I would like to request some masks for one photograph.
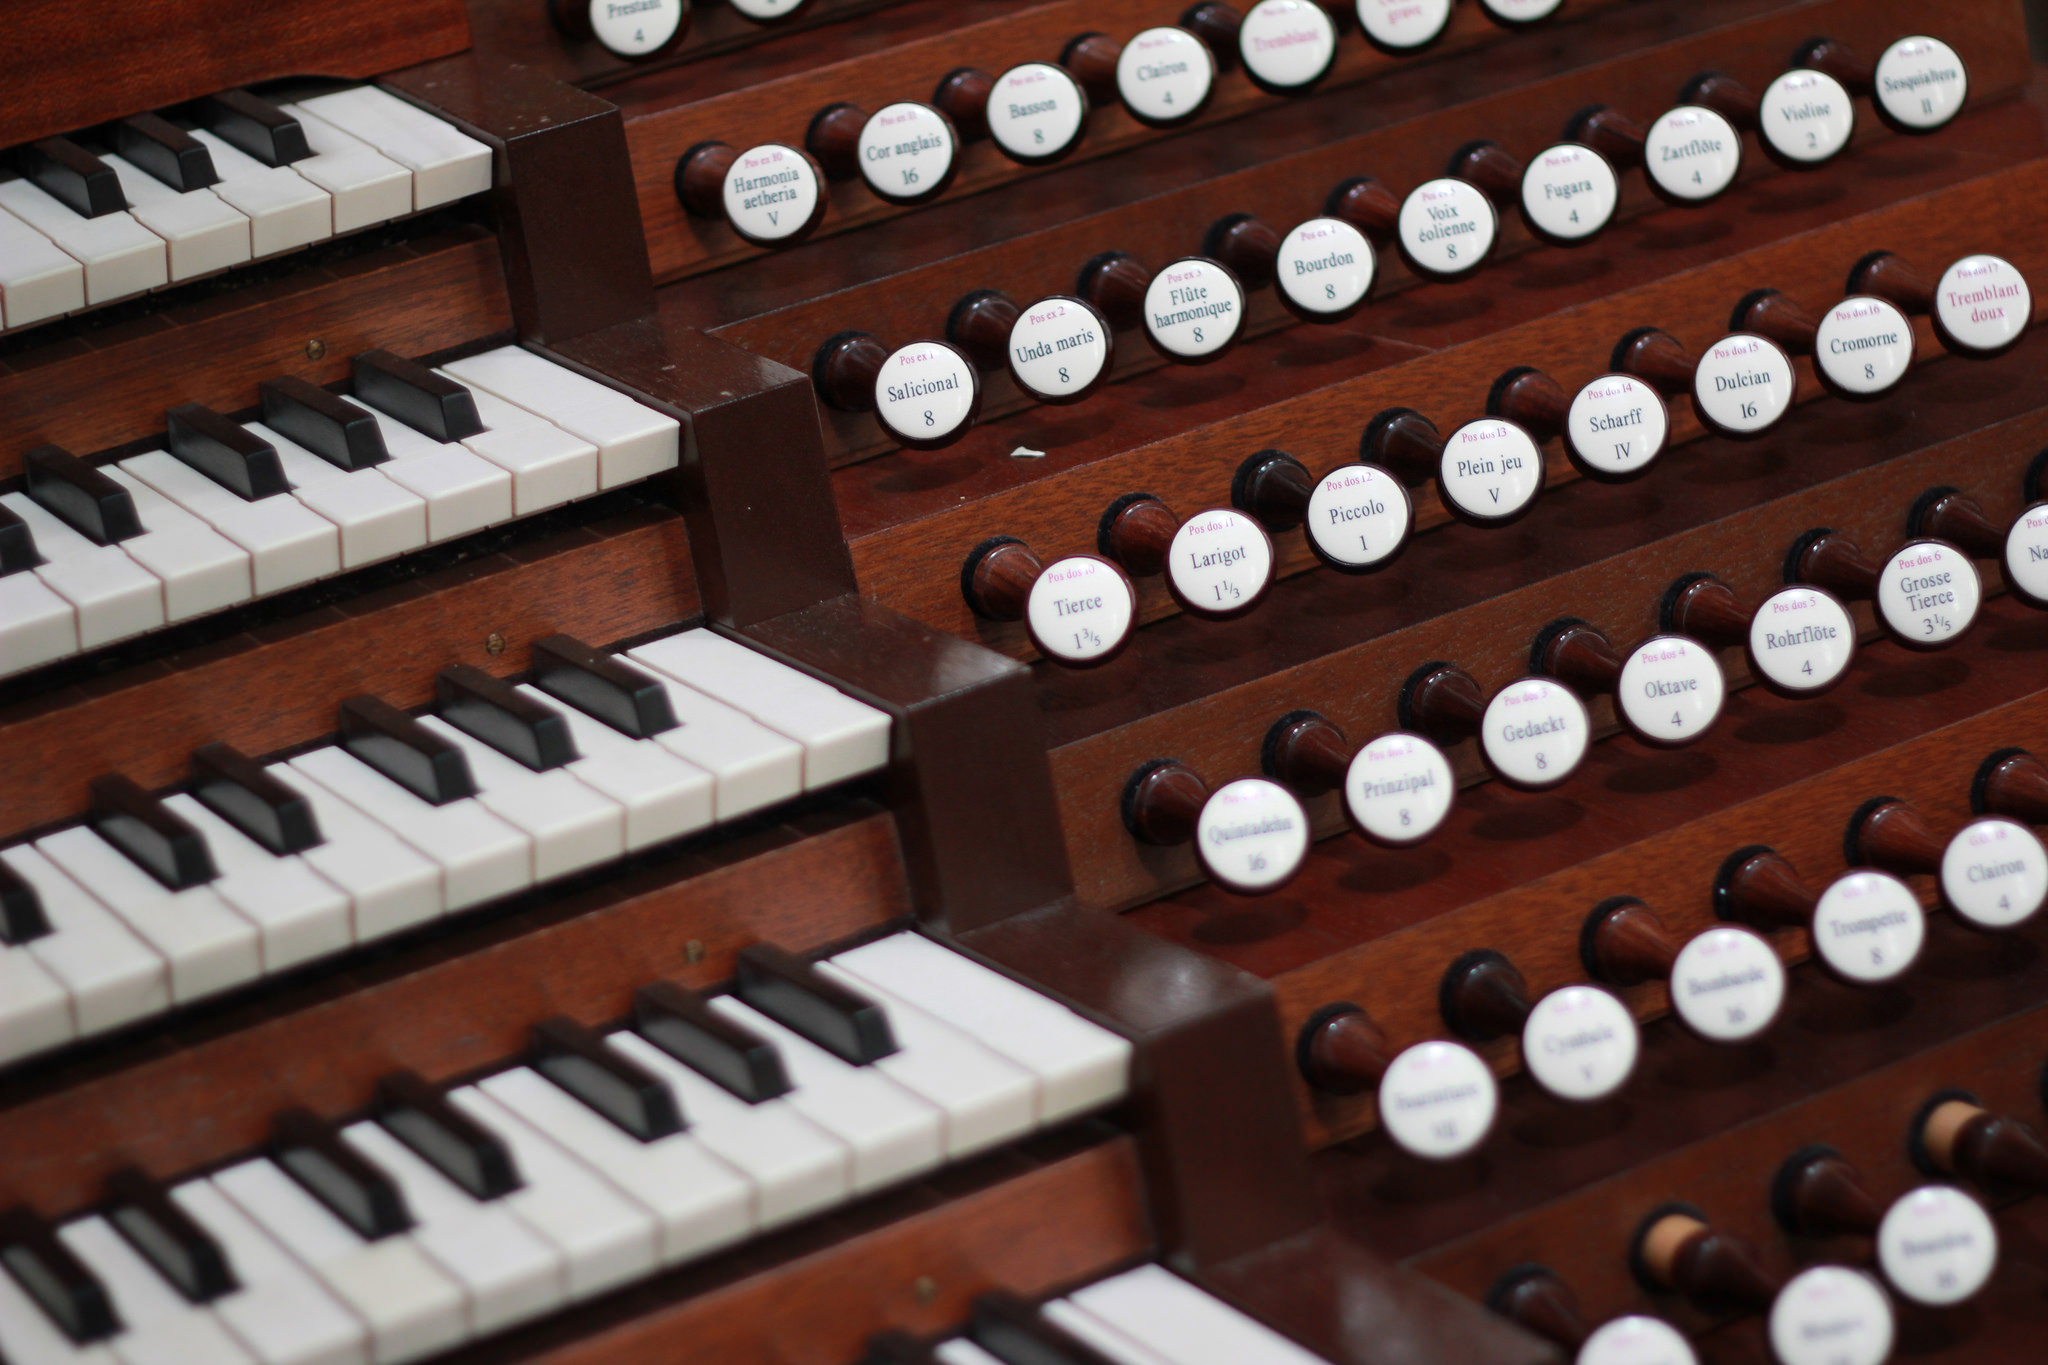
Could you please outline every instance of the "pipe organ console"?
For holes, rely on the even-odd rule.
[[[115,7],[14,0],[0,100],[0,1365],[1763,1365],[2038,1361],[2048,1193],[2048,393],[2033,294],[2048,274],[2048,130],[2018,0],[457,0]]]

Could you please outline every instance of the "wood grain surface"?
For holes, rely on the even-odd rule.
[[[532,1024],[561,1013],[592,1025],[624,1018],[636,987],[663,978],[701,989],[731,978],[737,949],[764,940],[807,953],[902,918],[910,907],[891,818],[869,804],[840,801],[786,822],[768,816],[732,831],[695,837],[643,858],[624,876],[608,869],[418,933],[336,970],[325,966],[222,1005],[150,1022],[78,1059],[66,1056],[0,1077],[0,1200],[29,1202],[53,1216],[97,1199],[106,1174],[132,1162],[164,1178],[213,1163],[265,1141],[273,1114],[296,1104],[336,1117],[367,1106],[377,1078],[404,1067],[441,1082],[523,1053]]]
[[[460,50],[469,44],[469,24],[462,0],[423,0],[406,6],[402,23],[379,0],[301,0],[285,5],[239,7],[228,22],[208,0],[183,0],[122,8],[116,23],[102,8],[59,0],[15,0],[7,6],[8,53],[0,69],[9,96],[0,107],[0,147],[72,131],[236,87],[295,74],[366,78]]]

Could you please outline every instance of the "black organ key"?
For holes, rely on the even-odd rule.
[[[220,1247],[211,1236],[175,1202],[164,1188],[137,1168],[127,1168],[109,1177],[107,1218],[113,1227],[190,1302],[203,1303],[235,1291],[239,1286]]]
[[[461,747],[425,728],[414,718],[376,697],[360,696],[340,704],[340,733],[343,746],[350,754],[434,806],[476,795],[477,788]]]
[[[540,1022],[534,1029],[533,1068],[634,1137],[647,1142],[682,1131],[684,1119],[672,1094],[658,1077],[606,1046],[596,1034],[565,1017]]]
[[[253,501],[289,491],[276,449],[243,427],[201,404],[190,403],[167,411],[168,446],[172,455],[244,499]]]
[[[245,90],[233,89],[200,100],[196,115],[219,138],[268,166],[279,167],[307,158],[312,154],[302,125],[291,115]]]
[[[505,682],[470,665],[457,665],[443,670],[436,678],[436,704],[438,713],[450,724],[470,734],[533,770],[543,771],[574,762],[579,758],[565,717]]]
[[[668,693],[656,679],[614,656],[598,651],[566,634],[545,637],[533,645],[534,685],[632,738],[644,739],[677,727]]]
[[[773,945],[755,943],[737,953],[738,995],[748,1004],[851,1063],[862,1066],[898,1051],[888,1018],[877,1003],[816,971],[809,963]]]
[[[1006,1291],[993,1291],[976,1298],[967,1332],[973,1341],[1008,1365],[1115,1365],[1114,1361],[1042,1316],[1033,1306]]]
[[[83,217],[91,218],[125,210],[128,206],[112,168],[76,143],[65,137],[48,137],[16,149],[15,164],[24,176],[54,198]]]
[[[444,1094],[410,1071],[385,1076],[377,1086],[377,1121],[401,1142],[452,1181],[480,1200],[496,1198],[522,1187],[512,1153],[500,1139],[447,1101]]]
[[[215,742],[193,752],[194,794],[198,799],[267,850],[280,856],[302,852],[323,842],[311,804],[306,797],[274,776],[268,769],[227,744]]]
[[[50,933],[50,927],[35,889],[9,864],[0,861],[0,941],[9,944],[22,944]]]
[[[635,1029],[654,1044],[743,1100],[754,1104],[786,1093],[792,1088],[781,1058],[771,1042],[739,1022],[711,1008],[699,995],[667,981],[643,986],[635,995]]]
[[[414,1224],[397,1184],[340,1137],[336,1128],[302,1108],[281,1113],[274,1122],[272,1150],[275,1162],[359,1235],[372,1240],[405,1231]]]
[[[42,557],[36,550],[32,533],[26,522],[11,509],[0,505],[0,577],[30,569],[42,563]]]
[[[363,352],[353,358],[352,377],[356,398],[440,442],[457,442],[485,431],[473,397],[465,387],[387,350]]]
[[[374,416],[303,379],[289,376],[259,383],[264,424],[344,470],[358,470],[381,464],[390,458]]]
[[[219,875],[202,833],[131,780],[123,775],[105,775],[91,782],[92,809],[88,818],[93,830],[171,891],[180,891],[212,880]]]
[[[24,455],[25,489],[33,500],[97,545],[105,546],[144,534],[130,491],[102,471],[56,445],[42,445]]]
[[[112,126],[111,135],[115,152],[142,171],[180,192],[189,192],[214,185],[220,180],[208,148],[191,134],[155,114],[145,113],[121,120]]]
[[[83,1344],[109,1337],[122,1329],[106,1289],[56,1235],[54,1229],[23,1205],[0,1216],[0,1264],[73,1342]]]

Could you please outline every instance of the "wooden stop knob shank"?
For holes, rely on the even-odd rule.
[[[1446,175],[1472,183],[1497,205],[1511,205],[1519,201],[1522,179],[1525,169],[1522,162],[1498,143],[1479,139],[1462,147],[1450,159]]]
[[[1720,114],[1739,130],[1752,130],[1758,127],[1760,120],[1760,97],[1737,79],[1722,72],[1708,72],[1697,76],[1685,86],[1680,95],[1680,103],[1700,105]]]
[[[1265,773],[1303,795],[1314,796],[1338,788],[1345,779],[1354,750],[1340,727],[1314,711],[1296,711],[1282,717],[1269,731],[1262,747],[1262,763]]]
[[[1981,766],[1973,782],[1972,806],[1979,814],[1996,814],[2031,824],[2048,824],[2048,765],[2024,750],[2009,749],[1993,752]]]
[[[1939,871],[1946,846],[1914,807],[1902,800],[1889,796],[1870,799],[1851,816],[1845,840],[1845,857],[1850,866],[1873,866],[1899,875],[1932,874]]]
[[[1516,367],[1505,372],[1496,380],[1489,394],[1486,411],[1489,415],[1511,421],[1523,427],[1539,443],[1555,438],[1564,431],[1573,398],[1549,375],[1530,367]]]
[[[1546,625],[1537,635],[1531,651],[1532,672],[1556,677],[1583,696],[1610,694],[1617,690],[1624,661],[1603,632],[1588,623],[1574,618],[1564,618]]]
[[[1591,1331],[1573,1292],[1549,1268],[1531,1264],[1506,1273],[1489,1291],[1485,1300],[1490,1309],[1547,1339],[1575,1352],[1583,1345]]]
[[[1118,498],[1103,515],[1098,532],[1098,549],[1103,555],[1114,560],[1135,576],[1157,575],[1164,569],[1167,555],[1180,523],[1179,519],[1167,505],[1155,496],[1147,493],[1134,493]]]
[[[1768,846],[1754,845],[1736,851],[1723,864],[1716,877],[1713,889],[1714,907],[1720,918],[1765,931],[1810,925],[1817,899],[1790,862]]]
[[[1646,381],[1668,396],[1687,394],[1692,388],[1697,360],[1672,334],[1656,328],[1641,328],[1626,334],[1617,345],[1611,358],[1611,369],[1633,375]]]
[[[1754,610],[1743,603],[1726,583],[1709,573],[1694,573],[1677,579],[1667,592],[1660,614],[1662,632],[1683,635],[1719,648],[1738,646],[1747,642]]]
[[[1782,1226],[1796,1234],[1814,1236],[1852,1235],[1873,1236],[1881,1223],[1885,1209],[1850,1162],[1831,1148],[1815,1147],[1796,1153],[1782,1166],[1773,1181],[1771,1205]]]
[[[1647,132],[1642,125],[1620,111],[1607,106],[1596,105],[1577,113],[1567,126],[1564,139],[1590,147],[1621,171],[1644,164]]]
[[[1076,294],[1095,307],[1113,327],[1121,330],[1136,327],[1143,322],[1144,299],[1152,277],[1151,272],[1133,257],[1121,251],[1109,251],[1094,257],[1083,266],[1077,279]]]
[[[1954,544],[1976,559],[1999,560],[2004,556],[2007,536],[2005,531],[1994,524],[1976,499],[1952,487],[1936,487],[1928,490],[1917,499],[1908,517],[1908,538],[1930,537]]]
[[[1006,295],[997,290],[980,290],[964,296],[955,304],[948,317],[945,339],[963,352],[977,368],[985,372],[1003,369],[1008,363],[1009,338],[1020,313],[1018,305]]]
[[[1758,334],[1776,343],[1790,355],[1808,356],[1814,354],[1820,322],[1800,305],[1775,289],[1762,289],[1745,296],[1738,304],[1731,317],[1730,331]]]
[[[1094,105],[1114,100],[1118,94],[1117,69],[1122,46],[1106,35],[1098,32],[1088,32],[1071,39],[1058,60],[1078,81]]]
[[[1397,716],[1401,728],[1424,735],[1443,748],[1477,734],[1485,716],[1485,698],[1476,680],[1468,672],[1452,664],[1439,661],[1423,665],[1407,678],[1397,700]]]
[[[988,137],[987,102],[994,89],[995,76],[977,67],[960,67],[946,74],[935,87],[932,104],[951,119],[962,141],[970,142]]]
[[[1786,576],[1788,582],[1823,588],[1845,601],[1867,601],[1875,598],[1881,572],[1848,537],[1829,528],[1818,528],[1802,535],[1794,544],[1788,556]]]
[[[1867,294],[1886,299],[1908,314],[1921,315],[1931,313],[1934,306],[1934,289],[1932,283],[1908,262],[1891,251],[1878,251],[1865,256],[1852,267],[1845,292],[1850,295]]]
[[[836,409],[853,412],[872,411],[875,407],[875,383],[890,353],[888,348],[871,333],[851,331],[835,335],[822,344],[813,361],[814,385],[822,400]]]
[[[1374,177],[1362,176],[1344,180],[1332,190],[1325,203],[1324,214],[1349,223],[1375,243],[1383,245],[1397,236],[1401,202],[1391,189]]]
[[[1281,235],[1269,225],[1251,214],[1234,214],[1219,220],[1205,234],[1201,254],[1221,262],[1235,274],[1246,287],[1256,288],[1271,284],[1275,277],[1275,265],[1282,243]]]
[[[1589,916],[1582,933],[1581,954],[1584,965],[1596,979],[1616,986],[1633,986],[1647,981],[1668,979],[1680,949],[1655,913],[1644,903],[1632,897],[1616,897],[1597,906]]]
[[[1122,799],[1122,815],[1127,828],[1140,842],[1160,846],[1172,846],[1186,843],[1193,839],[1200,813],[1211,793],[1208,784],[1197,773],[1177,760],[1155,759],[1135,770],[1128,781]]]
[[[1674,1211],[1654,1215],[1637,1237],[1634,1260],[1644,1278],[1657,1287],[1675,1291],[1706,1312],[1721,1312],[1733,1309],[1760,1311],[1768,1309],[1781,1284],[1765,1269],[1756,1247],[1737,1235],[1716,1230],[1695,1214]]]
[[[805,148],[819,164],[829,180],[850,181],[860,174],[858,155],[859,136],[869,118],[867,112],[852,104],[838,103],[826,107],[814,117],[806,133]]]
[[[1438,471],[1445,447],[1444,437],[1432,421],[1413,409],[1393,408],[1378,413],[1368,424],[1361,440],[1361,459],[1385,466],[1410,487],[1425,482]]]
[[[1362,1009],[1347,1002],[1323,1007],[1306,1023],[1296,1045],[1299,1070],[1313,1088],[1332,1094],[1356,1094],[1376,1085],[1391,1064],[1384,1034]]]
[[[1959,1097],[1936,1103],[1923,1117],[1916,1146],[1936,1169],[1962,1176],[1994,1191],[2018,1190],[2036,1194],[2048,1192],[2048,1150],[2032,1130],[2012,1116],[1994,1113]]]
[[[1816,38],[1802,46],[1794,56],[1792,67],[1819,71],[1834,78],[1853,94],[1870,95],[1875,87],[1875,70],[1873,64],[1855,53],[1847,44],[1832,38]]]
[[[1507,958],[1491,950],[1480,950],[1463,955],[1451,965],[1441,983],[1439,997],[1440,1010],[1448,1026],[1462,1036],[1479,1042],[1519,1034],[1532,1009],[1524,977]]]
[[[1257,518],[1269,532],[1285,531],[1301,524],[1306,518],[1315,480],[1300,462],[1284,452],[1270,449],[1255,454],[1242,463],[1232,479],[1232,504]]]
[[[1024,619],[1031,589],[1043,571],[1043,562],[1026,544],[1012,538],[999,538],[976,548],[963,568],[962,581],[963,594],[971,609],[979,615],[997,620],[1012,621]]]

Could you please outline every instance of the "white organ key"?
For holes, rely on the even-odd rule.
[[[625,850],[633,851],[709,826],[713,817],[713,780],[708,773],[659,746],[655,741],[632,739],[562,700],[525,683],[518,689],[534,700],[550,705],[564,716],[580,758],[565,769],[621,806],[625,821]]]
[[[907,1091],[874,1067],[853,1067],[734,998],[716,996],[709,1004],[771,1041],[781,1055],[794,1088],[784,1097],[791,1106],[853,1148],[853,1190],[862,1194],[939,1165],[943,1149],[943,1116],[940,1110]]]
[[[763,724],[802,743],[805,755],[805,788],[810,791],[886,765],[891,727],[888,714],[854,699],[823,682],[709,630],[698,627],[633,649],[632,657],[749,714]]]
[[[60,1045],[75,1035],[70,996],[64,985],[40,962],[27,944],[0,946],[0,1063]]]
[[[0,577],[0,675],[18,672],[80,651],[77,609],[32,571],[24,570]]]
[[[206,188],[180,192],[110,152],[100,157],[115,173],[134,219],[167,243],[170,281],[177,282],[217,272],[249,261],[252,253],[249,218]]]
[[[299,120],[313,155],[292,163],[291,170],[330,194],[332,201],[332,232],[337,236],[411,213],[413,197],[412,172],[358,139],[295,104],[283,104],[281,110]]]
[[[271,974],[348,947],[353,939],[349,896],[319,875],[297,855],[274,855],[192,796],[180,793],[165,798],[163,804],[198,829],[205,839],[221,875],[210,887],[225,901],[258,926],[262,934],[263,970]]]
[[[551,422],[534,412],[507,401],[488,390],[469,385],[444,369],[435,369],[433,373],[453,383],[461,384],[469,392],[479,418],[487,433],[539,426],[554,426]]]
[[[851,1150],[779,1098],[751,1104],[734,1096],[635,1032],[623,1029],[606,1037],[607,1045],[662,1078],[674,1092],[690,1124],[689,1134],[740,1172],[754,1185],[754,1222],[763,1230],[847,1200],[851,1176]]]
[[[1134,1338],[1119,1328],[1079,1308],[1067,1299],[1048,1301],[1039,1309],[1043,1318],[1099,1352],[1116,1365],[1183,1365],[1182,1361],[1154,1349],[1150,1344]],[[1263,1360],[1257,1360],[1254,1365],[1268,1365]]]
[[[229,1167],[213,1176],[213,1184],[313,1273],[334,1296],[368,1324],[376,1365],[397,1365],[449,1347],[467,1336],[463,1293],[404,1233],[366,1241],[266,1157]]]
[[[549,423],[490,430],[462,441],[462,446],[506,470],[512,477],[515,514],[524,516],[598,492],[599,452],[596,446]]]
[[[119,549],[162,581],[166,621],[174,623],[248,600],[254,595],[250,554],[122,468],[114,464],[101,471],[128,489],[145,534],[119,542]]]
[[[75,608],[79,648],[88,650],[165,624],[162,581],[124,553],[118,545],[98,546],[21,492],[0,495],[0,502],[26,521],[44,564],[28,571]]]
[[[716,816],[721,823],[802,793],[803,750],[801,744],[759,724],[747,715],[673,679],[657,670],[647,670],[666,690],[678,727],[654,736],[655,743],[712,774],[715,784]]]
[[[324,842],[298,855],[312,868],[351,897],[352,936],[356,942],[365,942],[438,917],[444,909],[442,870],[436,864],[350,804],[282,762],[269,765],[267,772],[308,798]]]
[[[118,918],[33,847],[23,846],[0,850],[0,857],[35,889],[52,932],[23,945],[69,992],[77,1030],[81,1036],[105,1031],[135,1019],[165,1011],[170,1003],[168,971],[164,959],[141,940]]]
[[[108,1343],[124,1365],[183,1365],[198,1361],[228,1365],[253,1365],[253,1359],[209,1310],[186,1301],[102,1216],[94,1215],[60,1227],[58,1236],[106,1288],[124,1328]]]
[[[449,1092],[448,1099],[509,1146],[524,1184],[503,1201],[565,1254],[569,1299],[579,1300],[650,1274],[657,1266],[660,1231],[654,1218],[550,1140],[472,1085]]]
[[[940,1343],[934,1349],[934,1356],[941,1365],[1007,1365],[1002,1360],[971,1341],[963,1338],[959,1338]]]
[[[512,476],[509,472],[461,446],[435,441],[392,417],[351,399],[346,400],[372,413],[392,458],[375,469],[382,475],[426,501],[429,542],[442,542],[513,518]]]
[[[260,942],[256,927],[222,901],[209,884],[171,892],[89,828],[80,825],[37,840],[35,847],[129,925],[168,965],[172,1001],[181,1004],[250,980],[261,974]]]
[[[267,1233],[208,1180],[198,1179],[172,1189],[171,1196],[219,1245],[240,1288],[212,1302],[213,1312],[264,1365],[369,1365],[369,1341],[365,1326]]]
[[[415,1242],[464,1288],[471,1331],[479,1336],[552,1311],[565,1300],[564,1265],[562,1254],[500,1201],[480,1202],[440,1173],[376,1123],[364,1121],[342,1130],[345,1139],[398,1184],[418,1224],[412,1235]]]
[[[1177,1365],[1326,1365],[1323,1359],[1162,1267],[1151,1263],[1075,1291],[1069,1299],[1076,1308],[1146,1346]]]
[[[288,761],[300,777],[319,784],[357,808],[441,867],[446,908],[452,911],[524,888],[532,883],[532,856],[529,838],[469,797],[433,806],[338,747],[326,746]]]
[[[287,167],[268,167],[204,129],[194,129],[191,135],[206,146],[220,180],[210,188],[217,196],[250,219],[252,253],[258,259],[309,245],[333,235],[331,196]]]
[[[85,307],[85,272],[82,265],[42,233],[0,207],[0,327],[15,329]]]
[[[817,970],[883,1005],[900,1048],[896,1054],[876,1060],[874,1066],[908,1090],[938,1107],[946,1117],[946,1156],[956,1160],[1032,1130],[1036,1120],[1038,1085],[1029,1073],[937,1019],[852,975],[822,962]]]
[[[1034,1073],[1041,1083],[1041,1123],[1052,1123],[1120,1099],[1127,1091],[1132,1046],[1128,1040],[1085,1019],[1050,998],[921,935],[905,931],[835,956],[831,964],[879,991],[894,994],[951,1025]]]
[[[529,1067],[516,1067],[480,1081],[478,1089],[578,1159],[651,1213],[660,1227],[661,1263],[671,1265],[744,1238],[751,1230],[751,1190],[746,1181],[684,1131],[644,1143]]]
[[[299,108],[366,143],[413,172],[413,209],[421,211],[489,190],[492,172],[490,148],[431,114],[375,86],[365,85],[297,102]]]
[[[604,385],[517,346],[506,346],[447,364],[443,369],[458,381],[539,414],[561,428],[596,445],[600,453],[600,487],[609,489],[678,466],[681,427],[676,421]]]
[[[75,1344],[5,1271],[0,1271],[0,1357],[13,1365],[119,1365],[110,1348],[104,1342],[82,1347]]]
[[[562,768],[538,773],[436,715],[421,716],[422,725],[463,749],[478,789],[477,802],[526,834],[533,846],[533,880],[543,881],[623,856],[624,816],[621,808]]]
[[[263,596],[340,572],[340,536],[336,526],[285,492],[249,501],[168,453],[158,449],[120,461],[118,466],[200,519],[250,553],[254,593]]]
[[[97,305],[162,286],[169,281],[166,243],[124,210],[87,219],[28,181],[18,179],[0,182],[0,207],[37,231],[83,266],[86,303]]]
[[[345,471],[259,422],[249,422],[246,429],[275,447],[291,490],[289,495],[338,528],[340,539],[340,567],[345,570],[386,559],[427,544],[427,508],[423,499],[385,478],[378,467]]]

